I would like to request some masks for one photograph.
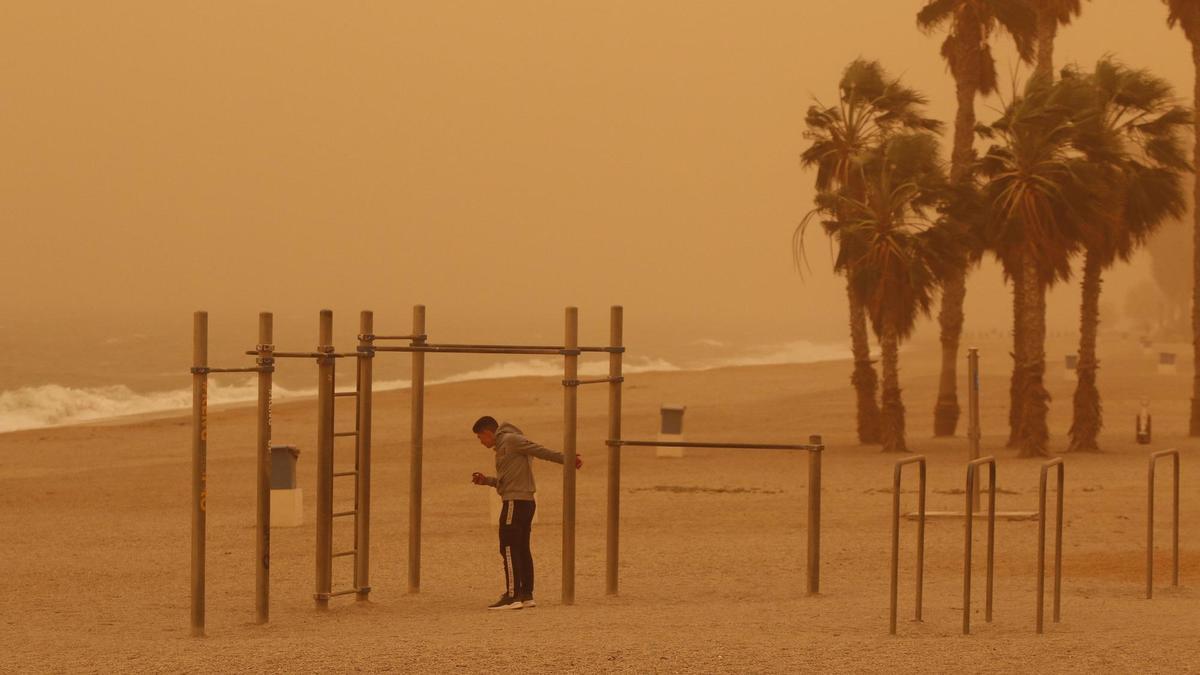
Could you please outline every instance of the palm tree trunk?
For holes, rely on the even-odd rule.
[[[1098,435],[1102,427],[1102,411],[1100,395],[1096,383],[1096,373],[1098,366],[1096,355],[1096,344],[1099,319],[1099,300],[1101,292],[1101,263],[1090,251],[1085,254],[1082,285],[1080,340],[1077,367],[1077,382],[1074,398],[1073,422],[1070,431],[1069,451],[1077,452],[1082,451],[1099,452]]]
[[[1200,436],[1200,206],[1193,206],[1194,227],[1193,268],[1193,296],[1192,317],[1193,339],[1193,393],[1191,404],[1189,427],[1189,436],[1194,437]],[[1192,48],[1194,75],[1194,106],[1200,106],[1200,41],[1192,41]],[[1200,118],[1200,117],[1196,116],[1194,158],[1193,165],[1200,167]],[[1200,171],[1194,175],[1194,205],[1200,205]]]
[[[938,393],[935,405],[933,426],[935,436],[954,436],[961,410],[957,398],[957,371],[958,355],[964,319],[965,285],[967,270],[965,266],[944,282],[939,319],[942,358]],[[979,47],[978,24],[969,21],[957,28],[965,33],[955,46],[960,52],[955,62],[961,64],[954,73],[956,92],[956,113],[950,175],[951,181],[961,181],[966,177],[974,156],[974,139],[976,119],[973,105],[979,86],[978,66],[979,62]]]
[[[1024,296],[1021,320],[1023,332],[1022,362],[1020,367],[1024,381],[1021,399],[1021,422],[1019,434],[1019,457],[1047,456],[1048,426],[1047,421],[1050,397],[1044,386],[1045,358],[1045,285],[1039,276],[1035,258],[1031,252],[1024,250],[1021,254],[1021,288]]]
[[[1022,393],[1024,385],[1022,365],[1024,361],[1024,332],[1022,328],[1022,319],[1024,312],[1024,295],[1022,289],[1020,263],[1011,272],[1013,283],[1013,350],[1011,354],[1013,361],[1013,367],[1010,385],[1010,407],[1009,411],[1010,433],[1006,448],[1014,448],[1018,446],[1020,434],[1022,403]]]
[[[1054,45],[1058,24],[1058,20],[1046,6],[1047,2],[1039,2],[1037,6],[1037,19],[1036,34],[1037,48],[1036,63],[1034,71],[1034,77],[1045,77],[1048,82],[1053,80],[1053,67]]]
[[[883,452],[907,452],[905,440],[905,413],[898,378],[898,336],[896,330],[890,326],[884,328],[880,338],[883,377],[882,390],[882,414],[881,425]]]
[[[870,356],[865,308],[857,299],[847,278],[847,291],[849,300],[850,320],[850,328],[854,365],[851,381],[857,393],[857,430],[859,442],[863,444],[874,444],[880,442],[880,412],[876,399],[878,380]]]

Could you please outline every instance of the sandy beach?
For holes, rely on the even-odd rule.
[[[561,474],[557,465],[538,464],[539,522],[534,529],[538,608],[514,612],[484,611],[503,586],[485,489],[469,484],[470,472],[490,470],[491,456],[468,431],[479,413],[511,421],[553,448],[561,439],[561,388],[555,378],[523,378],[438,385],[427,389],[422,581],[420,594],[407,594],[408,392],[379,393],[376,399],[370,603],[337,598],[327,614],[312,609],[315,406],[306,400],[275,407],[275,442],[300,445],[299,481],[305,492],[305,525],[272,530],[271,623],[253,624],[253,408],[213,411],[210,420],[207,638],[188,637],[190,420],[172,416],[0,434],[0,517],[7,542],[0,559],[7,595],[0,612],[3,671],[484,672],[791,672],[802,671],[1063,672],[1200,672],[1200,499],[1194,484],[1194,440],[1185,438],[1189,362],[1175,375],[1155,374],[1153,358],[1116,339],[1103,343],[1101,380],[1107,423],[1102,454],[1068,455],[1062,622],[1035,636],[1036,521],[1000,521],[996,534],[995,619],[983,622],[983,522],[976,529],[973,636],[961,636],[962,520],[929,521],[924,622],[912,623],[914,524],[903,523],[899,636],[888,636],[888,573],[892,467],[897,458],[854,443],[849,365],[841,362],[636,375],[626,382],[624,424],[628,438],[653,438],[661,402],[687,404],[685,429],[690,439],[801,443],[813,432],[825,437],[821,595],[806,598],[803,581],[806,463],[802,453],[691,451],[682,459],[655,458],[653,449],[624,450],[620,595],[604,594],[605,397],[587,388],[581,395],[577,603],[560,604]],[[961,510],[967,441],[929,439],[938,354],[933,345],[914,345],[901,358],[911,448],[929,458],[929,510]],[[983,344],[983,451],[999,456],[998,511],[1035,511],[1040,460],[1018,460],[1006,449],[1007,347],[997,340]],[[1143,600],[1147,454],[1171,446],[1183,451],[1181,588],[1170,588],[1169,486],[1160,482],[1156,599]],[[1055,450],[1064,449],[1072,387],[1053,358],[1048,379]],[[1151,447],[1132,443],[1133,416],[1144,393],[1151,394],[1156,436]],[[350,564],[335,563],[335,587],[349,583]],[[915,481],[904,488],[905,510],[915,508]],[[337,448],[342,461],[353,461],[348,444]]]

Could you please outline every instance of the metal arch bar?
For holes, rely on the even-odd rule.
[[[605,442],[607,446],[614,447],[626,446],[647,447],[667,447],[731,449],[770,450],[801,450],[815,453],[823,451],[826,446],[818,444],[768,444],[734,443],[686,442],[627,440],[618,440],[610,439]]]
[[[973,523],[974,512],[972,495],[974,486],[978,481],[977,468],[982,465],[987,465],[989,469],[988,521],[986,587],[985,621],[992,622],[994,551],[996,472],[996,465],[994,455],[971,460],[967,465],[966,487],[964,572],[963,587],[964,596],[963,605],[963,635],[970,634],[971,570]]]
[[[1042,465],[1039,483],[1038,563],[1036,630],[1038,634],[1043,634],[1045,558],[1045,526],[1047,514],[1046,506],[1048,473],[1051,468],[1056,468],[1057,474],[1055,557],[1053,619],[1056,623],[1060,621],[1062,554],[1064,472],[1064,460],[1060,457],[1049,460]]]
[[[903,466],[917,462],[919,466],[919,489],[917,543],[917,554],[915,616],[916,621],[922,621],[923,577],[925,538],[926,488],[926,458],[919,455],[897,461],[894,468],[893,491],[891,571],[890,582],[890,613],[889,632],[894,635],[897,631],[899,540],[900,506],[900,490]]]
[[[1168,456],[1172,457],[1173,463],[1173,579],[1172,586],[1179,586],[1179,493],[1180,455],[1176,448],[1151,453],[1149,461],[1148,484],[1147,545],[1146,598],[1151,600],[1153,592],[1154,521],[1154,504],[1155,470],[1157,462],[1160,458]]]

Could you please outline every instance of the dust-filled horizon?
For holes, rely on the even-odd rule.
[[[135,384],[142,389],[173,389],[184,380],[193,309],[211,312],[215,343],[231,354],[252,343],[257,310],[277,312],[276,344],[307,349],[315,343],[317,309],[334,308],[341,336],[352,336],[358,309],[374,309],[380,329],[404,332],[414,303],[427,304],[431,333],[444,340],[557,342],[565,305],[580,305],[584,339],[604,340],[610,303],[627,307],[626,341],[656,358],[703,347],[734,354],[802,341],[823,347],[846,345],[846,295],[823,234],[811,233],[803,275],[794,267],[790,234],[811,207],[814,175],[800,167],[804,112],[815,99],[832,100],[843,66],[858,56],[874,59],[929,96],[931,114],[952,122],[953,84],[939,53],[942,34],[921,34],[913,21],[921,0],[861,2],[647,3],[458,2],[422,3],[13,3],[0,23],[0,90],[5,92],[0,130],[1,332],[0,390],[46,384]],[[1156,3],[1097,0],[1057,40],[1056,63],[1088,66],[1107,53],[1168,78],[1185,101],[1192,82],[1189,46]],[[1138,333],[1170,310],[1145,252],[1107,274],[1101,327]],[[970,275],[965,334],[1009,331],[1011,298],[996,264],[988,262]],[[1048,322],[1060,334],[1077,330],[1079,292],[1074,280],[1051,294]],[[1029,74],[1000,36],[1001,92]],[[992,118],[1002,102],[994,96],[976,104],[981,122]],[[926,321],[914,339],[936,340],[936,324]],[[1187,268],[1187,245],[1164,248]],[[1178,223],[1164,235],[1188,237]]]

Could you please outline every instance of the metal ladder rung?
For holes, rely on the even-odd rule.
[[[331,597],[346,595],[356,593],[359,591],[356,589],[349,589],[347,590],[342,590],[334,592],[329,593],[328,596]]]
[[[336,472],[332,474],[334,478],[338,477],[351,476],[357,475],[358,472],[355,470]]]
[[[357,436],[359,432],[355,431],[348,432],[336,432],[332,435],[335,437],[340,437]]]
[[[335,518],[348,516],[352,516],[357,514],[357,510],[351,510],[349,511],[337,512],[332,514],[332,517]]]
[[[344,552],[335,553],[331,556],[334,558],[350,556],[357,556],[357,550],[344,551]]]
[[[346,391],[342,392],[334,392],[334,397],[349,397],[358,395],[358,391]]]

